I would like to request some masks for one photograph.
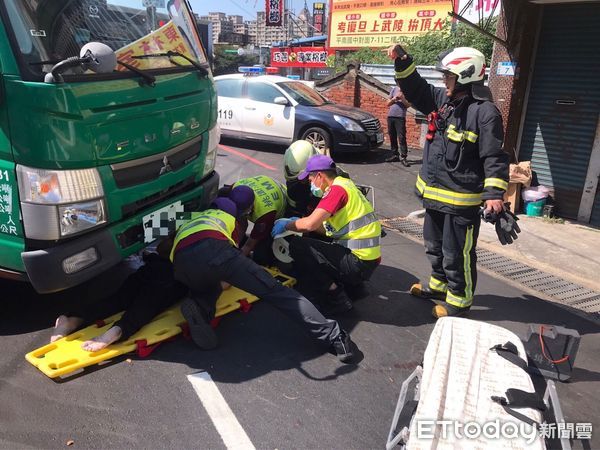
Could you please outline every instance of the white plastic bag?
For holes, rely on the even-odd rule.
[[[522,190],[521,195],[524,201],[529,202],[535,202],[547,198],[549,194],[549,189],[542,185],[526,188]]]

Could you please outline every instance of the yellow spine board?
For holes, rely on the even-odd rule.
[[[180,333],[185,320],[181,314],[178,303],[170,308],[164,311],[127,340],[113,344],[104,349],[97,352],[88,352],[81,348],[82,343],[104,333],[116,322],[122,317],[123,311],[104,320],[104,326],[91,325],[53,342],[30,352],[25,355],[26,360],[50,378],[60,377],[75,371],[136,350],[136,341],[145,340],[147,345],[152,345],[170,338]],[[260,299],[232,286],[221,294],[217,302],[215,317],[219,317],[239,309],[241,300],[252,303]],[[295,279],[283,274],[275,269],[266,269],[285,286],[292,286],[296,283]]]

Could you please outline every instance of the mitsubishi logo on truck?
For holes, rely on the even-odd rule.
[[[164,156],[162,161],[163,165],[161,168],[159,172],[159,176],[161,176],[166,173],[172,171],[172,168],[167,157],[168,156]]]

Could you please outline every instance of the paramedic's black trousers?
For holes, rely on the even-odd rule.
[[[373,272],[379,264],[379,260],[363,261],[353,254],[350,249],[338,244],[307,237],[293,236],[290,240],[290,256],[294,259],[293,266],[304,281],[312,284],[317,291],[326,292],[332,283],[341,284],[347,287],[355,286],[370,279]]]
[[[292,320],[305,328],[313,338],[327,345],[331,344],[340,334],[340,329],[336,321],[327,319],[304,297],[296,291],[281,284],[262,268],[227,242],[208,238],[176,252],[174,260],[175,276],[177,280],[185,284],[190,288],[192,296],[210,316],[214,317],[216,302],[222,291],[220,281],[224,281],[256,296],[280,310]]]
[[[478,215],[471,217],[466,217],[439,212],[428,208],[425,217],[423,231],[426,253],[432,267],[432,274],[428,285],[432,290],[437,291],[447,292],[446,301],[451,304],[458,307],[467,307],[471,306],[477,280],[476,259],[476,245],[480,227],[480,219]]]

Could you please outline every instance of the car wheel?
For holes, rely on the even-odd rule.
[[[319,151],[323,152],[327,149],[331,150],[332,140],[329,133],[325,129],[318,127],[311,127],[304,132],[301,138],[311,143]]]

